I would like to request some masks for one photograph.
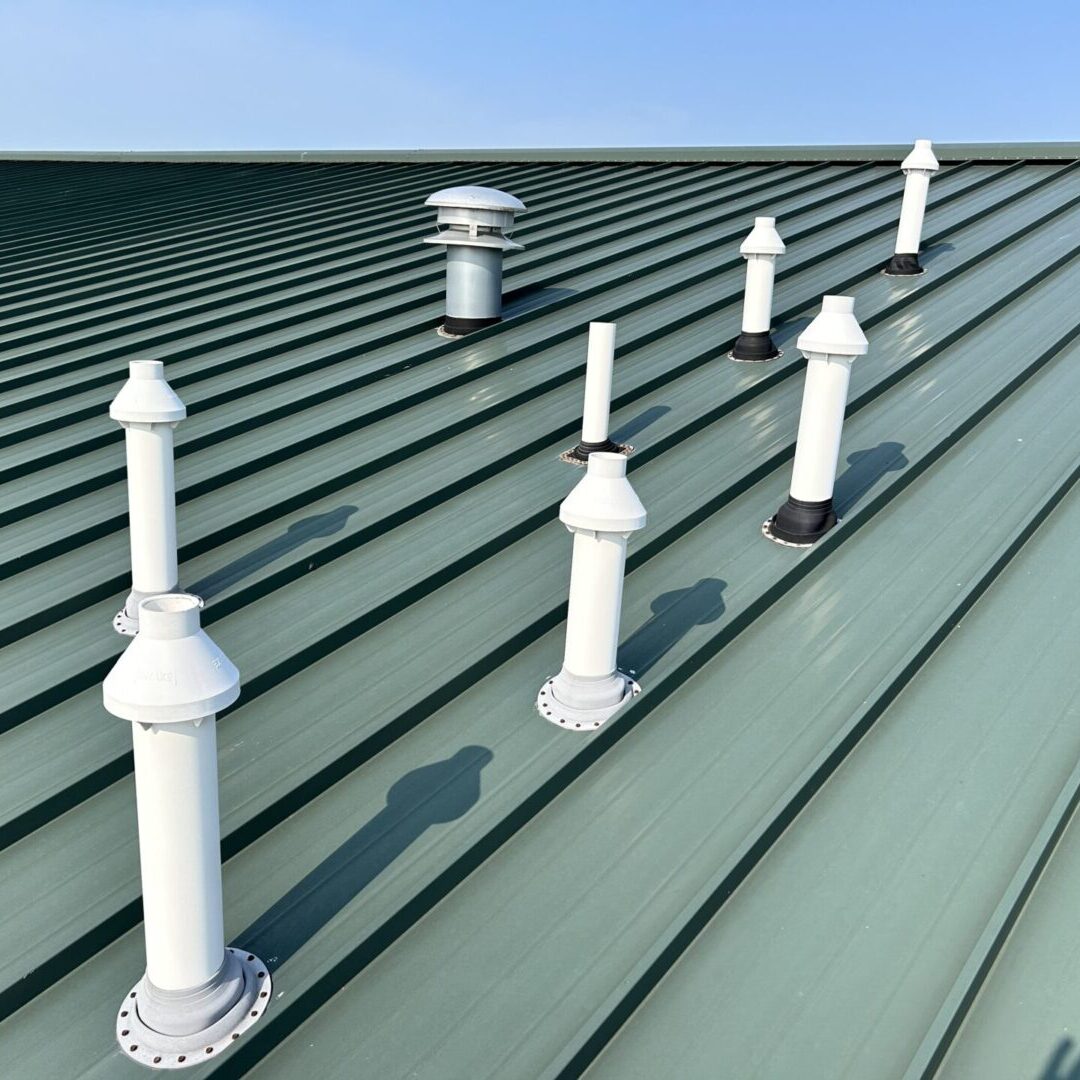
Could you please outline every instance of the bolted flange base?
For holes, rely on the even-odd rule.
[[[271,998],[272,986],[270,974],[265,964],[251,953],[231,947],[226,950],[239,961],[243,971],[243,988],[239,998],[227,1013],[205,1030],[182,1036],[165,1035],[149,1027],[140,1019],[138,1008],[142,979],[124,1000],[117,1017],[116,1032],[119,1045],[125,1055],[143,1065],[158,1069],[182,1069],[197,1065],[221,1054],[262,1017]]]
[[[755,363],[769,361],[781,357],[784,353],[774,344],[769,331],[757,332],[744,332],[737,338],[728,357],[737,362]]]
[[[925,269],[920,265],[917,253],[912,254],[894,254],[884,267],[882,273],[888,276],[902,277],[907,276],[918,276],[925,273]]]
[[[124,636],[129,636],[134,637],[138,632],[138,620],[128,615],[126,609],[123,608],[113,617],[112,624],[114,631]]]
[[[573,448],[567,450],[559,455],[559,459],[564,462],[579,467],[586,467],[590,454],[599,452],[620,454],[628,458],[633,453],[634,447],[629,444],[620,444],[608,439],[600,443],[592,443],[580,442]]]
[[[549,678],[541,687],[536,700],[536,707],[542,717],[562,729],[584,733],[595,731],[634,697],[641,693],[641,687],[636,681],[622,673],[617,673],[624,681],[624,693],[621,699],[613,704],[597,708],[576,708],[561,701],[555,696],[556,677]]]

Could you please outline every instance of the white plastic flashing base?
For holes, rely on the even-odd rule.
[[[117,1039],[123,1053],[140,1064],[157,1069],[182,1069],[197,1065],[218,1056],[230,1046],[262,1016],[271,998],[272,982],[267,966],[254,955],[235,948],[228,948],[229,952],[241,962],[244,975],[244,988],[236,1003],[222,1018],[205,1030],[186,1036],[168,1036],[147,1027],[139,1018],[137,1007],[141,980],[126,997],[118,1013],[116,1024]]]
[[[536,707],[542,717],[561,729],[586,733],[597,730],[612,716],[625,706],[632,698],[641,692],[641,687],[637,682],[624,674],[621,673],[626,688],[623,697],[614,704],[594,709],[576,708],[558,700],[554,694],[556,677],[547,680],[540,689],[536,701]]]
[[[133,637],[137,635],[138,631],[138,620],[128,615],[124,607],[116,615],[112,621],[113,629],[121,635]]]

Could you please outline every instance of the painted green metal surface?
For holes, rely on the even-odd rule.
[[[1080,168],[1073,153],[971,154],[934,178],[924,233],[925,277],[885,279],[903,178],[875,147],[859,153],[661,163],[415,160],[339,163],[0,161],[0,665],[0,1076],[123,1078],[137,1069],[113,1049],[113,1010],[143,965],[129,731],[102,711],[98,684],[122,645],[108,624],[128,584],[122,439],[106,414],[129,358],[160,358],[191,414],[176,432],[182,582],[208,599],[204,622],[244,674],[244,695],[219,724],[227,935],[273,966],[276,1000],[263,1021],[202,1074],[272,1077],[509,1077],[1039,1076],[1067,1036],[1075,997],[1063,963],[1048,988],[1038,981],[1064,928],[1076,859],[1067,828],[1078,794],[1072,561],[1080,472]],[[579,739],[541,722],[531,702],[560,657],[569,547],[556,507],[579,475],[556,458],[577,437],[586,323],[618,321],[613,433],[638,447],[629,468],[651,519],[629,554],[621,658],[645,686],[640,698],[599,734]],[[808,553],[769,545],[758,528],[786,494],[804,368],[793,342],[825,292],[852,292],[872,350],[854,366],[838,488],[842,524]],[[438,337],[443,263],[418,241],[434,227],[423,197],[457,182],[501,185],[530,206],[517,231],[527,250],[506,260],[506,321],[455,343]],[[773,305],[781,360],[747,368],[724,358],[738,329],[743,265],[736,249],[756,213],[776,214],[786,244]],[[1021,1036],[1001,1051],[1016,996],[1028,999]]]

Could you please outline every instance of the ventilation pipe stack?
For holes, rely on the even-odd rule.
[[[194,1065],[225,1049],[261,1016],[270,997],[270,976],[264,963],[245,951],[225,948],[223,926],[215,715],[239,696],[239,672],[200,627],[200,599],[189,594],[177,593],[149,597],[139,604],[139,631],[103,682],[105,709],[132,724],[146,955],[146,972],[122,1003],[117,1019],[117,1038],[124,1053],[146,1066],[171,1069]]]
[[[837,523],[832,501],[852,359],[868,351],[868,343],[854,315],[854,299],[846,296],[824,296],[820,313],[798,338],[797,347],[807,358],[807,368],[789,498],[774,516],[763,525],[763,532],[769,538],[785,545],[804,547],[812,545]]]
[[[770,335],[776,257],[784,253],[786,248],[775,227],[775,217],[757,217],[753,228],[740,247],[740,253],[747,261],[744,301],[741,331],[730,354],[731,359],[744,362],[757,362],[770,360],[782,355]]]
[[[890,276],[914,276],[924,273],[918,259],[923,221],[931,175],[938,170],[939,164],[933,153],[931,140],[922,139],[915,142],[913,149],[900,165],[906,177],[894,255],[885,266],[884,273]]]
[[[589,329],[581,442],[561,455],[562,460],[581,467],[586,464],[590,455],[599,452],[629,455],[634,449],[630,446],[613,442],[609,436],[609,419],[613,369],[616,323],[590,322]]]
[[[645,527],[646,512],[626,476],[627,459],[619,454],[600,452],[589,455],[586,474],[560,506],[560,519],[574,537],[564,657],[561,673],[543,683],[536,701],[540,714],[554,724],[571,730],[590,731],[599,727],[641,689],[633,679],[617,670],[616,665],[627,542],[630,534]]]
[[[129,637],[139,631],[139,602],[148,596],[176,590],[178,581],[173,435],[177,423],[186,417],[186,407],[165,379],[163,365],[161,361],[132,361],[129,365],[129,378],[111,403],[109,415],[125,429],[132,575],[132,589],[122,609],[113,619],[114,630]]]
[[[516,213],[525,211],[525,205],[514,196],[496,189],[480,186],[460,186],[439,191],[429,197],[424,204],[438,208],[437,222],[439,230],[435,236],[425,237],[425,243],[445,246],[447,258],[446,296],[446,313],[441,332],[448,336],[461,336],[500,321],[502,306],[502,262],[504,252],[524,249],[522,245],[509,239]]]

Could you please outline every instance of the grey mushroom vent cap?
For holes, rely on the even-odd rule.
[[[425,204],[430,206],[480,210],[501,211],[513,214],[526,211],[526,205],[514,196],[497,189],[476,185],[466,185],[440,190],[426,199]]]

